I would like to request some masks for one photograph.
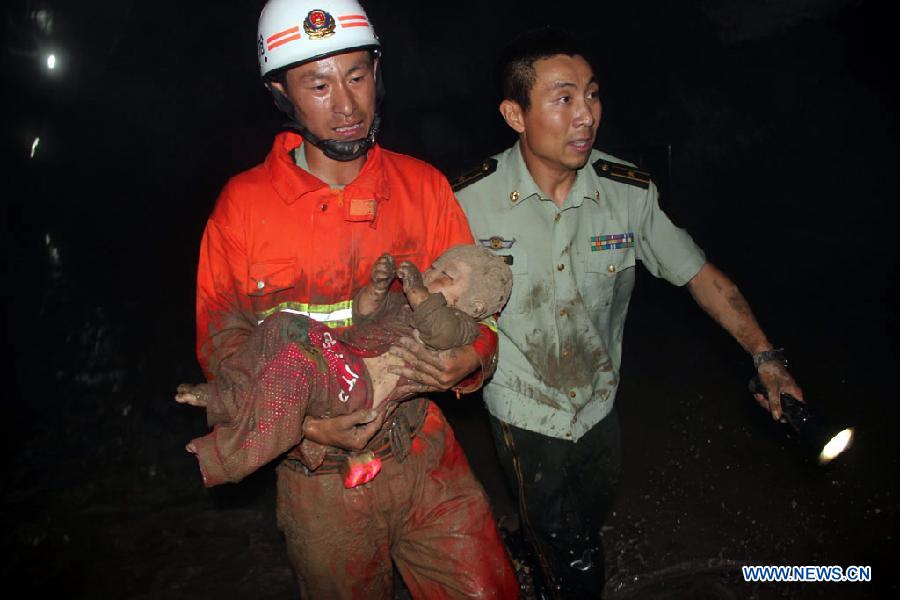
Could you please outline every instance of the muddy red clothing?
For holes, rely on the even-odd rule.
[[[205,486],[209,487],[229,482],[237,482],[302,442],[299,424],[307,415],[322,417],[347,413],[372,406],[372,389],[363,359],[334,337],[336,331],[305,316],[281,312],[270,316],[247,338],[243,348],[217,364],[215,381],[203,386],[209,404],[218,407],[213,431],[191,441],[197,458]]]
[[[355,180],[338,191],[295,165],[290,152],[303,142],[296,133],[278,134],[266,162],[230,180],[216,204],[203,237],[198,275],[198,354],[207,377],[211,378],[220,362],[240,350],[260,319],[280,311],[300,313],[335,327],[348,325],[352,314],[352,294],[367,281],[374,261],[386,251],[399,260],[410,260],[422,270],[451,245],[473,242],[468,225],[445,179],[429,164],[375,147]],[[391,555],[410,586],[428,593],[426,597],[515,597],[518,589],[512,569],[490,516],[490,507],[436,405],[427,406],[428,425],[414,438],[408,456],[386,460],[385,471],[370,483],[345,491],[338,474],[313,475],[282,465],[278,474],[279,519],[301,590],[324,589],[330,582],[343,590],[329,597],[389,597],[390,564],[386,558]],[[335,542],[343,530],[317,535],[315,513],[326,507],[337,527],[356,532],[354,545],[342,546]],[[475,346],[481,348],[482,364],[490,370],[495,366],[496,338],[483,331]],[[399,548],[424,544],[420,562],[404,560]],[[387,519],[407,526],[356,530],[360,523]],[[223,407],[207,406],[210,420],[229,418]],[[372,573],[381,573],[378,586],[367,589],[356,587],[358,581],[370,582]],[[340,566],[333,558],[339,555],[347,560]],[[444,571],[451,562],[461,568]],[[378,494],[378,502],[363,499]],[[378,557],[368,549],[380,548]],[[466,551],[454,556],[462,545]]]
[[[277,469],[279,490],[276,516],[288,542],[288,556],[297,576],[302,598],[392,600],[392,559],[414,599],[431,600],[454,598],[518,599],[518,585],[496,529],[490,506],[446,420],[435,403],[429,403],[424,422],[415,438],[408,458],[403,463],[388,459],[380,473],[368,484],[345,490],[339,476],[303,476],[284,463]]]
[[[330,417],[373,406],[372,378],[361,357],[382,355],[402,336],[412,336],[414,328],[420,331],[424,343],[438,350],[470,344],[478,334],[478,327],[472,318],[447,304],[443,296],[435,293],[411,311],[402,293],[390,292],[375,315],[355,319],[355,325],[338,332],[304,316],[282,312],[271,315],[247,337],[243,348],[217,364],[215,381],[203,386],[208,403],[230,414],[224,422],[214,423],[213,432],[191,440],[206,487],[229,482],[237,482],[302,442],[301,430],[295,425],[307,416]],[[311,471],[319,468],[327,448],[314,453],[311,448],[307,455],[315,454],[317,463],[298,456]]]

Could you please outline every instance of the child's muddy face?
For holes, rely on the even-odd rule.
[[[468,296],[471,285],[472,268],[463,261],[439,257],[423,274],[423,282],[430,293],[441,293],[445,298],[449,306],[458,306],[463,309],[459,302]]]

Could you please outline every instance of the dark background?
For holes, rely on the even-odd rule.
[[[744,390],[752,370],[741,350],[695,307],[687,294],[640,272],[627,328],[622,385],[617,403],[624,432],[625,472],[616,508],[605,529],[609,597],[860,598],[899,591],[888,557],[896,552],[898,480],[897,333],[898,246],[896,242],[898,133],[897,34],[890,3],[867,0],[735,0],[431,3],[394,1],[364,3],[384,45],[384,146],[425,159],[452,175],[513,143],[497,112],[491,65],[499,50],[515,33],[532,26],[561,23],[585,38],[594,50],[604,109],[597,146],[651,169],[663,192],[662,206],[742,288],[772,341],[788,349],[792,370],[821,414],[857,426],[858,442],[841,463],[820,471],[804,458],[798,441],[758,410]],[[282,120],[258,80],[254,38],[260,2],[18,1],[7,3],[3,55],[3,146],[4,346],[3,578],[15,592],[59,591],[75,597],[283,597],[295,594],[274,522],[271,468],[224,490],[205,491],[183,443],[204,432],[204,416],[171,401],[176,384],[201,377],[193,353],[193,289],[199,237],[217,194],[228,177],[262,161]],[[515,512],[499,477],[478,399],[442,403],[502,518]],[[872,583],[744,584],[739,576],[741,564],[873,565]],[[44,61],[51,50],[59,59],[50,72]]]

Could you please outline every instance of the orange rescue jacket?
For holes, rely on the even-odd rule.
[[[410,260],[422,270],[447,248],[457,244],[474,242],[467,221],[444,177],[435,168],[419,160],[374,146],[357,178],[341,190],[334,189],[295,164],[291,151],[303,144],[301,136],[287,131],[278,135],[265,162],[231,179],[220,194],[202,237],[198,274],[197,311],[197,350],[200,363],[209,379],[218,363],[239,348],[256,324],[275,311],[298,312],[337,328],[351,324],[353,294],[369,280],[374,260],[387,251],[399,261]],[[484,326],[476,347],[486,368],[495,364],[496,335]],[[480,373],[465,382],[464,392],[481,385]]]

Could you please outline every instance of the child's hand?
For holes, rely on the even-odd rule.
[[[206,407],[208,402],[208,394],[207,390],[208,384],[182,384],[178,386],[175,398],[176,402],[198,407]]]
[[[371,281],[374,288],[379,291],[383,292],[387,290],[396,275],[396,271],[394,258],[389,254],[384,254],[379,257],[373,266],[371,277]]]
[[[403,261],[397,269],[397,276],[402,280],[404,292],[408,294],[413,291],[424,289],[424,285],[422,275],[416,266],[410,261]]]

